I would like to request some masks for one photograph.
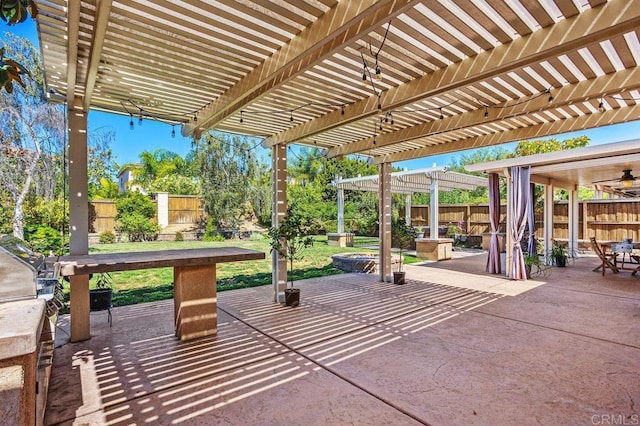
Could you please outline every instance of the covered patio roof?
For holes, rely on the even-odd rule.
[[[453,0],[445,2],[432,0],[304,0],[245,1],[83,0],[39,0],[38,28],[44,63],[46,84],[52,100],[65,101],[73,108],[103,110],[182,125],[185,136],[213,129],[263,137],[265,147],[294,142],[328,148],[330,157],[360,153],[386,163],[635,120],[640,117],[640,40],[640,0],[497,0],[493,1]]]
[[[468,171],[476,172],[480,171],[489,173],[493,172],[500,173],[504,170],[513,166],[531,166],[531,181],[536,183],[571,189],[577,186],[589,187],[593,186],[601,190],[623,196],[633,197],[640,195],[640,179],[626,181],[622,179],[623,170],[629,170],[633,173],[640,174],[640,155],[638,148],[640,144],[640,139],[626,141],[548,153],[482,163],[465,166]]]
[[[450,171],[447,167],[435,167],[433,168],[425,168],[408,171],[404,171],[391,173],[391,192],[400,194],[429,193],[433,181],[438,181],[438,189],[444,191],[451,191],[455,189],[474,190],[480,187],[486,187],[488,183],[488,178]],[[379,192],[379,175],[372,175],[370,176],[361,176],[353,178],[338,179],[332,183],[336,188],[349,190]]]

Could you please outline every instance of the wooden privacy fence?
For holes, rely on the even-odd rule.
[[[608,241],[620,241],[625,238],[631,238],[635,241],[640,240],[640,199],[621,199],[617,200],[587,200],[579,203],[579,239],[587,239],[594,235],[597,240]],[[490,232],[489,208],[487,204],[473,205],[439,205],[439,226],[445,226],[452,224],[459,225],[467,234],[478,235]],[[554,204],[554,226],[553,235],[557,238],[568,238],[568,204],[565,200]],[[412,226],[429,226],[429,206],[417,205],[411,207]],[[543,229],[543,208],[537,208],[535,213],[536,223],[536,229]],[[500,226],[500,232],[505,232],[506,205],[501,205]],[[400,210],[400,217],[404,217],[404,206]]]
[[[190,224],[197,223],[199,219],[203,216],[203,210],[200,198],[196,196],[182,195],[169,195],[168,209],[168,213],[169,224]]]
[[[169,225],[178,224],[195,224],[204,214],[200,198],[196,196],[173,195],[169,195],[168,200],[168,217]],[[90,203],[95,210],[95,218],[93,221],[93,228],[90,227],[91,232],[99,233],[106,230],[115,231],[116,222],[115,217],[117,213],[114,200],[95,200]],[[157,213],[157,201],[153,200]]]
[[[95,214],[92,227],[89,223],[90,231],[99,233],[105,230],[109,230],[114,231],[115,225],[115,217],[117,213],[114,200],[95,200],[90,203],[93,207]]]

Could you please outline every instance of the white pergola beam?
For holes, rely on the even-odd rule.
[[[395,162],[425,157],[433,155],[470,149],[492,146],[509,142],[526,140],[545,137],[557,134],[637,120],[640,116],[640,105],[634,105],[628,107],[608,110],[578,117],[545,123],[507,131],[453,141],[388,155],[374,158],[373,163],[378,164],[384,162]]]
[[[93,41],[90,53],[85,86],[84,101],[84,110],[88,111],[91,104],[91,100],[96,81],[106,33],[109,21],[109,17],[111,9],[112,0],[99,0],[97,5],[94,23]]]
[[[378,98],[374,95],[348,106],[343,116],[339,109],[265,139],[263,146],[268,147],[278,143],[302,140],[345,124],[359,120],[433,96],[439,95],[471,85],[493,77],[550,59],[602,41],[617,35],[636,30],[640,22],[640,0],[613,0],[598,7],[591,9],[503,45],[451,65],[383,92],[381,100],[383,107],[381,111],[377,108]]]
[[[260,98],[272,90],[282,85],[361,38],[366,34],[405,11],[418,1],[412,0],[350,0],[340,2],[262,63],[256,67],[200,113],[201,117],[196,124],[204,128],[214,127],[246,105]],[[189,131],[193,133],[195,126]]]
[[[481,125],[486,125],[499,122],[505,119],[524,115],[537,111],[552,110],[598,97],[603,93],[608,93],[628,91],[640,88],[640,67],[635,67],[581,82],[564,86],[551,92],[554,98],[551,104],[548,100],[548,96],[540,96],[534,99],[529,96],[522,97],[506,103],[497,109],[491,109],[489,118],[484,117],[485,109],[479,109],[447,117],[441,120],[435,120],[377,135],[375,139],[371,136],[355,142],[331,148],[328,153],[329,157],[359,153],[372,149],[379,148],[434,135]]]
[[[67,103],[70,109],[74,105],[75,97],[75,91],[77,72],[79,30],[80,8],[80,1],[72,1],[68,3],[67,16],[67,91],[66,95]]]

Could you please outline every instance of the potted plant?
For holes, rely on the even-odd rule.
[[[288,206],[286,215],[280,222],[278,227],[270,227],[268,234],[270,238],[271,251],[277,252],[279,256],[287,261],[288,267],[288,280],[290,284],[290,288],[285,289],[285,305],[294,307],[299,305],[300,295],[300,290],[293,287],[293,271],[294,261],[302,259],[305,250],[313,245],[314,240],[310,233],[309,227],[304,224],[302,218],[295,208],[295,206]]]
[[[109,273],[102,273],[97,276],[95,283],[95,289],[90,289],[90,310],[93,311],[107,310],[111,308],[112,304],[112,279]]]
[[[424,238],[425,232],[425,227],[417,227],[415,228],[416,232],[416,239],[423,238]]]
[[[531,254],[527,253],[524,257],[524,261],[526,274],[527,279],[531,278],[532,267],[535,265],[538,266],[541,264],[539,257],[537,253],[533,253]]]
[[[393,282],[396,284],[405,284],[405,273],[402,269],[403,261],[402,251],[409,249],[411,242],[415,240],[416,235],[415,231],[411,226],[407,226],[403,218],[392,221],[392,245],[400,250],[400,255],[398,271],[393,271]]]
[[[552,258],[556,266],[561,267],[565,267],[567,259],[566,248],[562,245],[561,245],[556,241],[552,240],[551,258]]]

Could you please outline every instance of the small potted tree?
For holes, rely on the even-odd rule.
[[[286,215],[280,222],[278,227],[270,227],[268,234],[270,238],[271,251],[277,252],[279,256],[287,261],[288,267],[288,280],[291,286],[285,290],[285,305],[294,307],[299,305],[300,295],[300,290],[293,287],[293,271],[294,261],[302,259],[305,250],[313,245],[314,240],[310,233],[309,227],[304,224],[302,218],[299,213],[295,210],[295,206],[288,206]]]
[[[400,251],[399,265],[398,270],[393,272],[393,282],[396,284],[405,284],[405,273],[402,269],[403,263],[403,251],[408,250],[411,244],[411,242],[415,240],[416,236],[415,230],[411,226],[407,226],[403,218],[393,220],[392,225],[392,245]]]

